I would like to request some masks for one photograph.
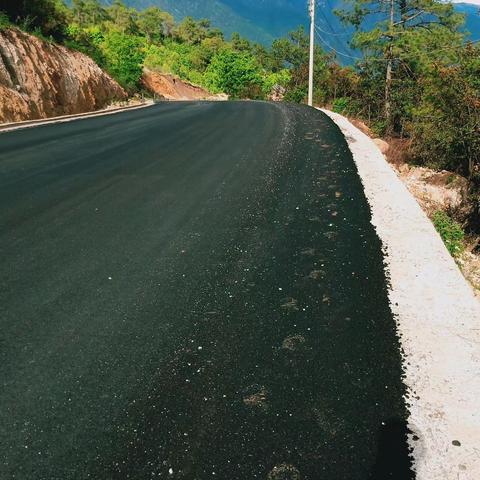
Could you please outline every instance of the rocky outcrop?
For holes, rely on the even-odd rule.
[[[182,80],[174,75],[145,70],[142,78],[142,82],[146,89],[158,96],[167,100],[227,100],[229,96],[223,95],[214,95],[203,88]]]
[[[69,114],[83,113],[103,108],[113,101],[126,99],[127,93],[90,58],[80,53],[52,43],[47,42],[16,29],[0,30],[0,123],[36,119]]]
[[[285,96],[286,92],[286,88],[278,84],[277,84],[275,85],[274,85],[268,98],[271,101],[277,102],[281,102],[284,101]]]

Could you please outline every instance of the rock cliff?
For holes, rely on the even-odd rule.
[[[127,93],[90,58],[78,52],[47,42],[16,29],[0,30],[0,123],[36,119],[68,114],[84,113],[105,107],[112,101],[126,99]]]

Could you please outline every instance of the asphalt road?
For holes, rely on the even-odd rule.
[[[370,212],[351,155],[339,130],[323,113],[300,106],[249,102],[167,104],[140,110],[0,134],[0,476],[1,480],[166,479],[205,480],[377,480],[410,478],[404,427],[406,415],[399,345],[388,301],[381,245],[370,223]]]

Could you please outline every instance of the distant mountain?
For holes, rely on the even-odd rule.
[[[191,16],[195,18],[209,18],[214,26],[221,28],[228,37],[235,31],[252,40],[268,45],[273,39],[284,35],[289,31],[301,25],[308,26],[307,0],[124,0],[126,4],[141,9],[154,5],[170,12],[179,20],[186,16]],[[322,0],[317,10],[318,39],[323,45],[326,50],[334,49],[339,53],[339,57],[346,63],[351,63],[352,50],[347,46],[352,34],[352,29],[343,26],[333,12],[336,8],[342,8],[343,0]],[[480,39],[480,6],[466,3],[455,4],[456,9],[467,15],[466,28],[471,34],[471,38],[475,40]],[[104,4],[112,1],[104,0]]]
[[[468,3],[459,3],[455,5],[456,9],[461,13],[465,14],[466,18],[465,28],[471,35],[471,40],[480,40],[480,6]]]
[[[191,16],[195,18],[207,18],[211,20],[213,25],[221,29],[228,37],[234,32],[239,32],[244,36],[252,40],[266,45],[271,43],[276,35],[274,30],[262,27],[255,19],[251,17],[251,10],[239,11],[231,6],[235,1],[229,0],[124,0],[125,4],[132,6],[138,9],[142,9],[153,5],[169,12],[179,21],[186,16]],[[111,0],[103,0],[103,3],[107,4],[111,3]],[[264,1],[260,0],[256,3],[267,3]]]
[[[308,26],[307,0],[123,0],[128,5],[140,9],[154,5],[172,13],[177,20],[190,16],[197,18],[209,18],[213,25],[223,30],[228,38],[234,32],[238,32],[243,36],[257,42],[268,45],[276,38],[283,36],[300,25]],[[333,29],[344,32],[344,28],[333,13],[333,9],[340,7],[342,0],[326,0],[328,5],[321,7],[319,27],[330,32],[331,28],[322,19],[323,14],[328,20]],[[331,36],[329,43],[333,48],[350,52],[347,44],[351,34],[343,36]],[[110,4],[112,0],[102,0],[106,4]]]

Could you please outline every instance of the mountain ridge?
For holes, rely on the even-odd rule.
[[[127,5],[140,9],[150,6],[156,6],[173,14],[177,21],[187,16],[210,19],[213,25],[223,30],[228,38],[234,31],[253,41],[268,45],[276,38],[283,36],[300,25],[308,26],[307,0],[124,0]],[[335,49],[344,60],[348,62],[349,57],[355,57],[348,44],[354,29],[344,27],[333,12],[344,5],[343,0],[324,0],[324,4],[317,9],[318,41],[327,50]],[[466,2],[454,4],[457,11],[466,15],[465,29],[471,33],[471,40],[480,40],[480,23],[479,6]],[[104,4],[109,4],[112,0],[104,0]]]

